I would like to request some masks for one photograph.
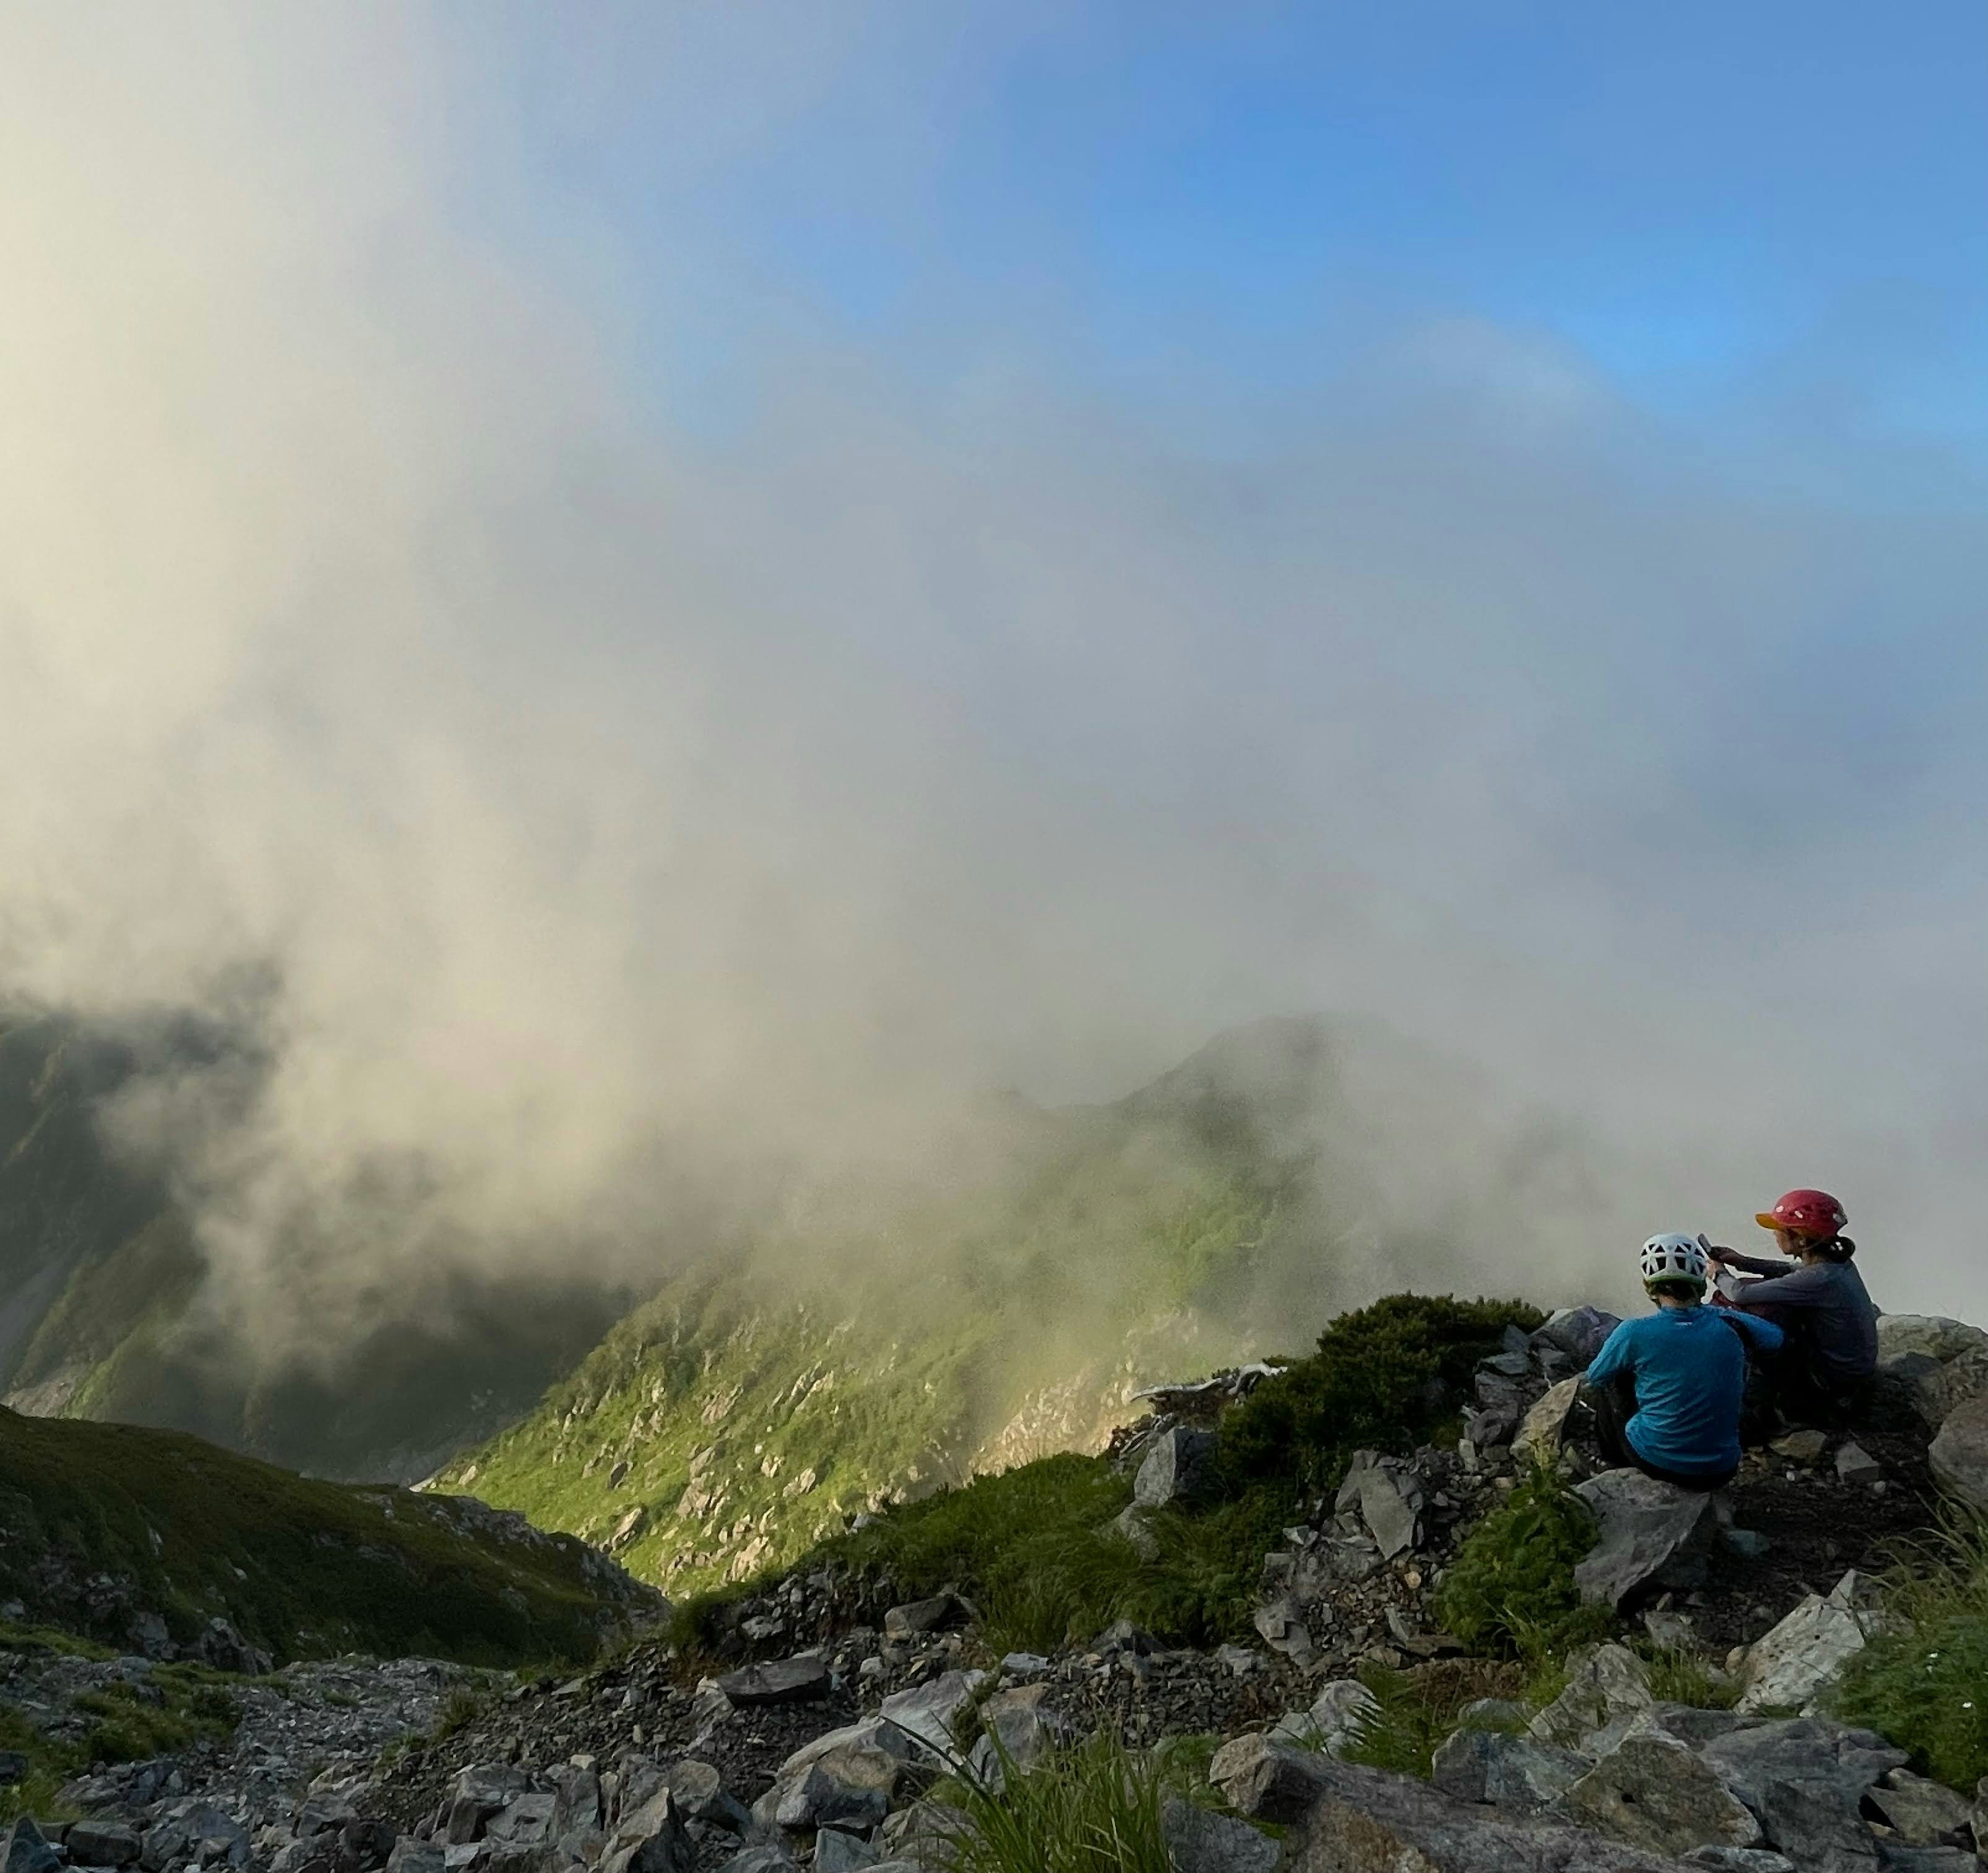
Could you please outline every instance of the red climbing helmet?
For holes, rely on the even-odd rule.
[[[1770,1212],[1757,1213],[1756,1221],[1763,1228],[1793,1231],[1809,1238],[1827,1240],[1835,1237],[1847,1225],[1848,1217],[1840,1201],[1827,1193],[1814,1188],[1797,1188],[1783,1194]]]

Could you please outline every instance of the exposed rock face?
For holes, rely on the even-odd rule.
[[[1635,1469],[1611,1470],[1577,1485],[1575,1492],[1594,1513],[1601,1533],[1596,1548],[1575,1568],[1575,1580],[1583,1602],[1620,1607],[1646,1590],[1700,1585],[1717,1529],[1711,1494],[1662,1482]]]

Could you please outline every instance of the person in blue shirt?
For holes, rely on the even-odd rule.
[[[1732,1479],[1741,1458],[1740,1425],[1747,1376],[1749,1344],[1764,1355],[1780,1347],[1783,1333],[1771,1321],[1737,1310],[1716,1310],[1703,1306],[1709,1263],[1704,1249],[1691,1235],[1666,1234],[1651,1237],[1640,1251],[1645,1288],[1656,1306],[1653,1314],[1623,1322],[1614,1329],[1586,1371],[1584,1397],[1594,1414],[1602,1457],[1611,1467],[1635,1467],[1660,1480],[1697,1489],[1716,1489]]]

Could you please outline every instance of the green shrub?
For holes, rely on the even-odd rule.
[[[1538,1466],[1520,1479],[1507,1501],[1487,1515],[1467,1536],[1438,1592],[1437,1611],[1448,1631],[1472,1648],[1540,1657],[1582,1638],[1602,1636],[1609,1624],[1605,1615],[1580,1606],[1573,1570],[1594,1546],[1598,1532],[1587,1509],[1552,1469]]]
[[[1885,1579],[1884,1627],[1849,1664],[1834,1700],[1837,1714],[1878,1730],[1912,1755],[1922,1770],[1953,1787],[1970,1790],[1988,1771],[1988,1522],[1956,1519],[1933,1540],[1915,1546]]]
[[[1317,1353],[1266,1381],[1222,1421],[1222,1463],[1234,1488],[1273,1478],[1314,1491],[1336,1487],[1354,1451],[1362,1447],[1400,1452],[1412,1448],[1455,1413],[1456,1396],[1483,1357],[1497,1350],[1507,1324],[1530,1331],[1543,1317],[1524,1303],[1399,1295],[1337,1318],[1320,1337]]]
[[[1110,1732],[1101,1732],[1023,1774],[1004,1756],[999,1792],[963,1776],[940,1791],[950,1810],[945,1835],[935,1856],[946,1873],[1173,1873],[1162,1823],[1169,1778],[1161,1758],[1129,1752]]]
[[[831,1542],[821,1553],[888,1577],[895,1591],[919,1597],[953,1587],[975,1602],[995,1648],[1047,1651],[1089,1638],[1117,1618],[1128,1618],[1172,1641],[1207,1644],[1246,1628],[1264,1556],[1290,1519],[1296,1499],[1288,1486],[1265,1486],[1202,1512],[1161,1511],[1147,1519],[1160,1552],[1148,1563],[1107,1526],[1131,1499],[1129,1481],[1103,1460],[1066,1453],[892,1509],[869,1527]],[[681,1636],[710,1642],[715,1602],[684,1609]]]

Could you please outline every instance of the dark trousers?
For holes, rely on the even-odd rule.
[[[1594,1416],[1601,1458],[1606,1468],[1632,1467],[1658,1480],[1692,1490],[1713,1491],[1730,1482],[1736,1472],[1730,1470],[1713,1475],[1689,1475],[1668,1471],[1641,1456],[1627,1438],[1626,1424],[1637,1409],[1633,1374],[1625,1372],[1601,1384],[1584,1387],[1583,1394]]]
[[[1773,1354],[1750,1357],[1747,1402],[1748,1442],[1767,1441],[1783,1424],[1841,1431],[1865,1413],[1872,1387],[1870,1377],[1848,1377],[1830,1367],[1816,1350],[1801,1310],[1763,1308],[1752,1310],[1783,1329],[1785,1343]]]

